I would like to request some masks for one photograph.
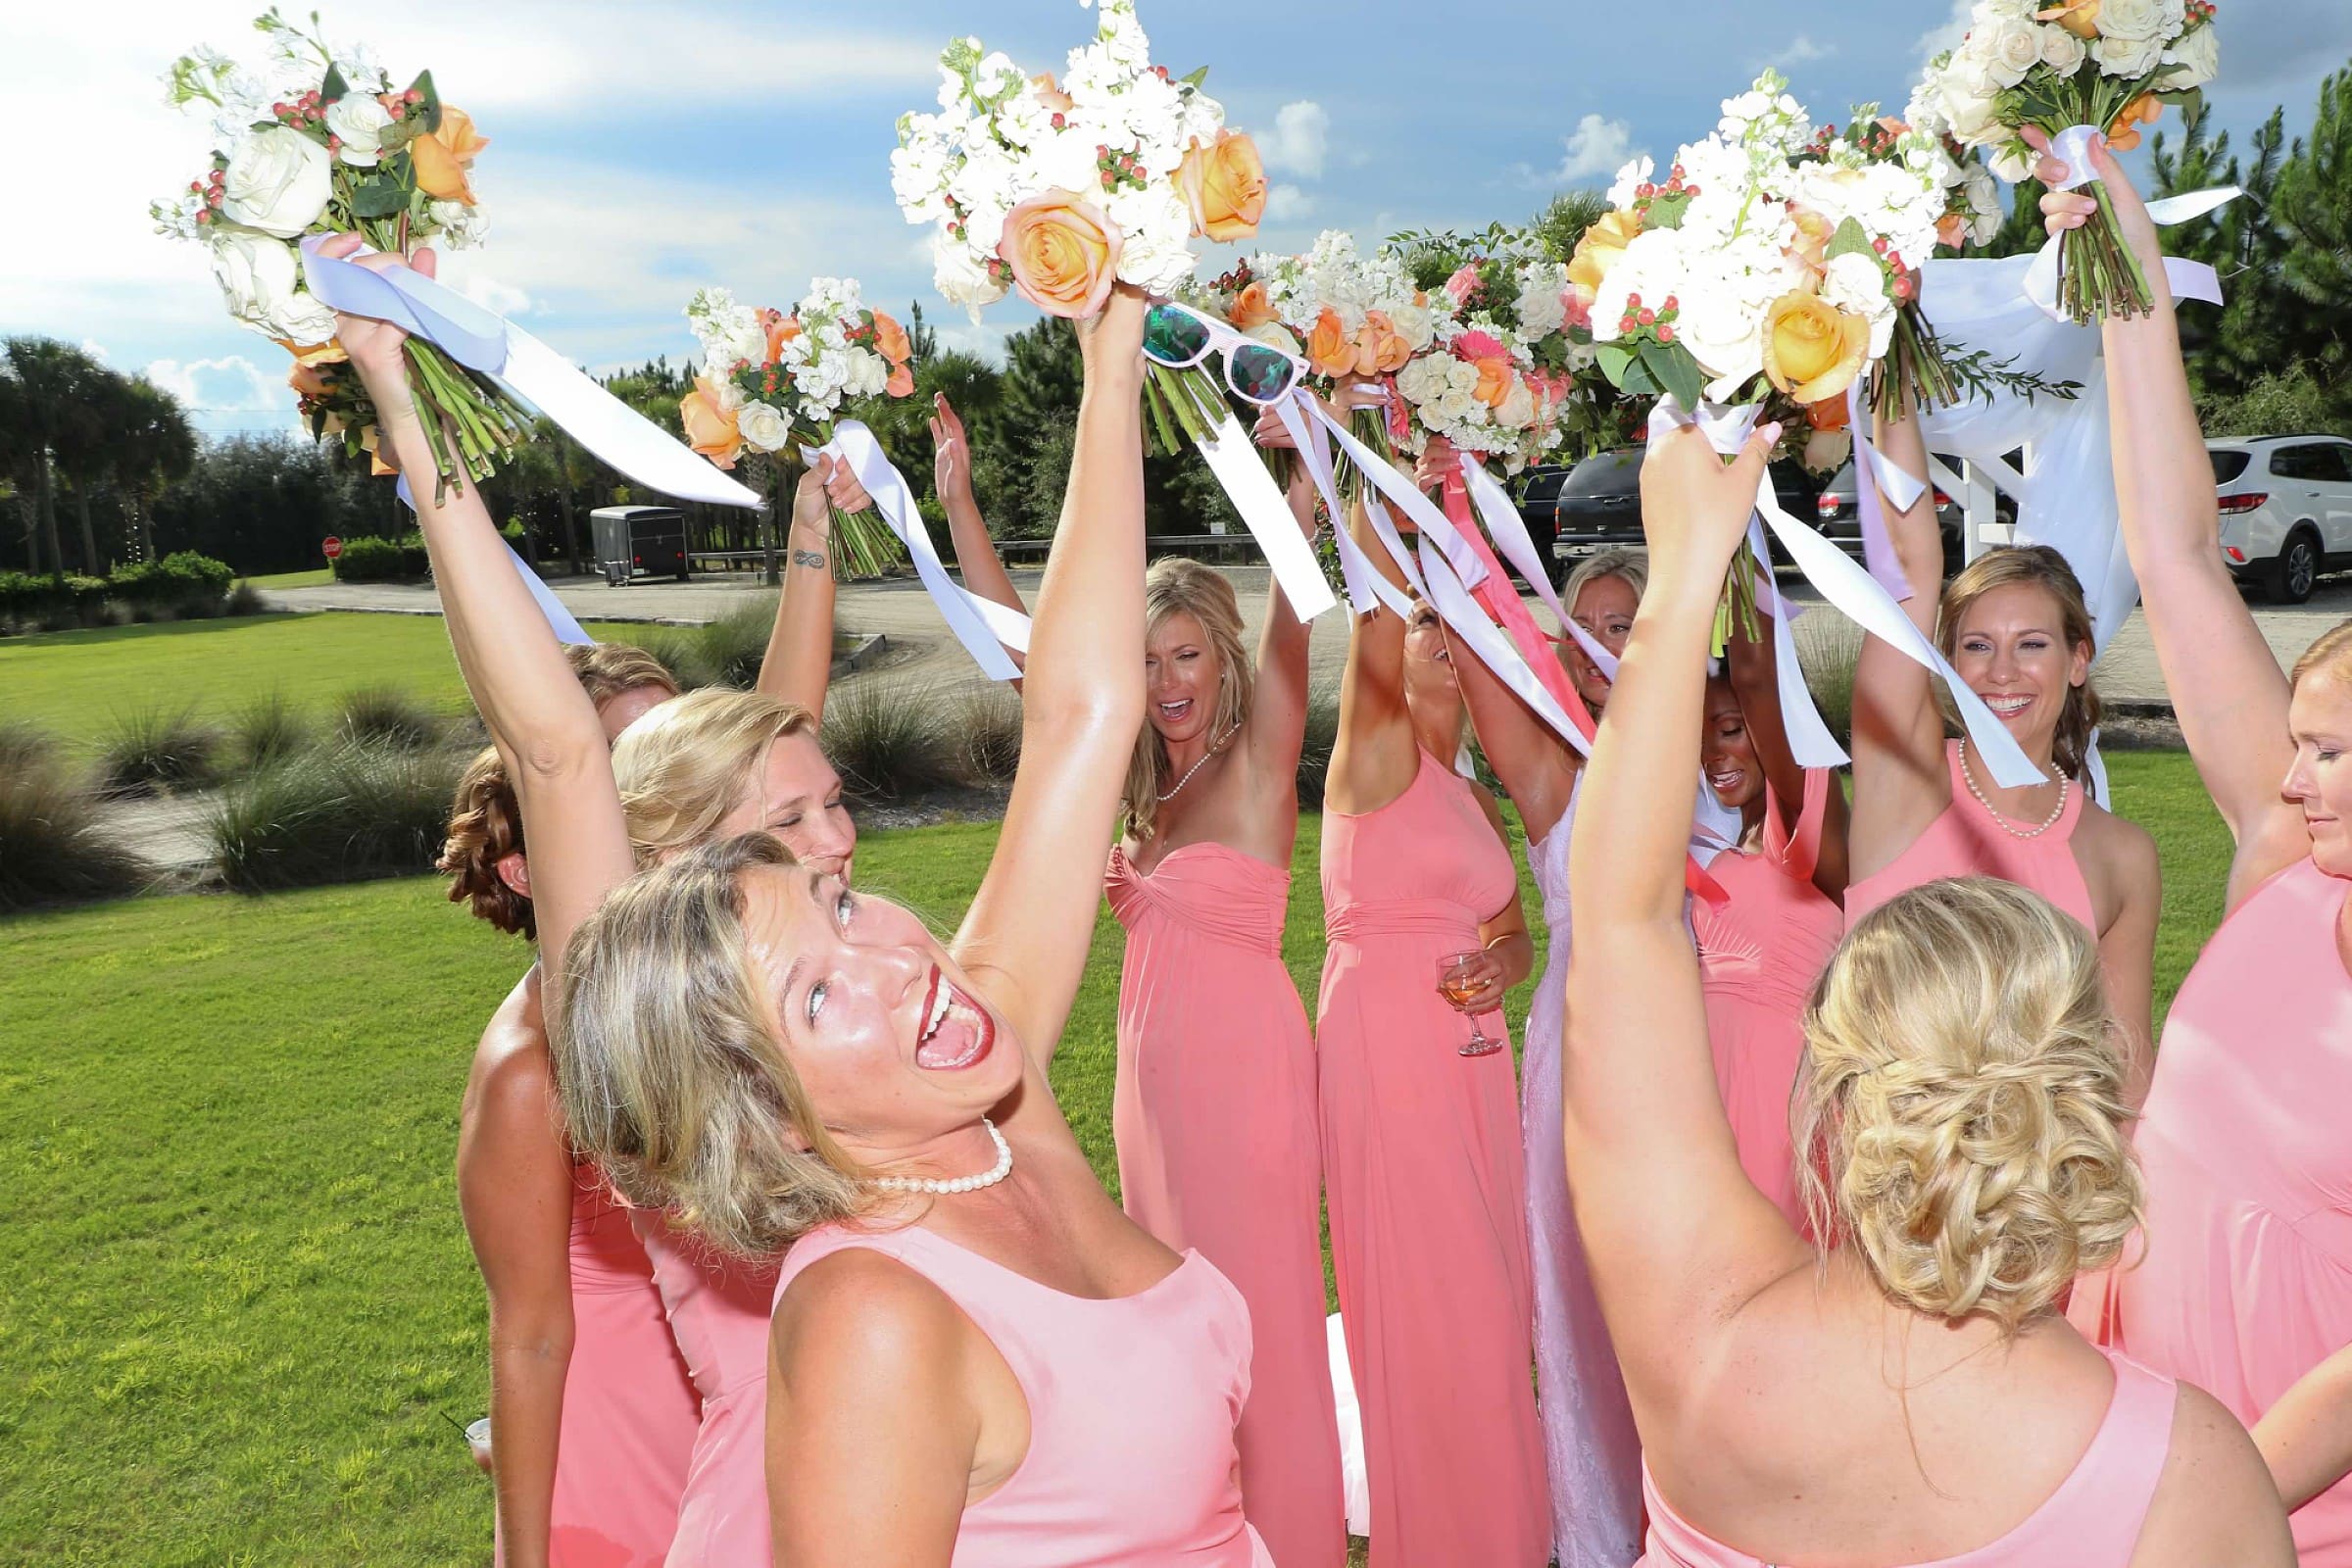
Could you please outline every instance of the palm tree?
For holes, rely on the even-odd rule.
[[[56,521],[55,485],[59,472],[93,477],[104,468],[92,460],[105,431],[89,411],[103,397],[103,383],[110,372],[84,351],[52,338],[11,337],[1,347],[19,389],[14,401],[15,442],[33,473],[38,520],[52,575],[64,576],[63,552]],[[86,565],[94,566],[97,556],[84,518]],[[76,488],[86,510],[86,489],[77,483]]]
[[[115,475],[136,530],[140,560],[156,560],[149,512],[149,504],[192,473],[197,458],[197,441],[176,398],[140,375],[127,381],[122,402],[127,417],[118,437]]]

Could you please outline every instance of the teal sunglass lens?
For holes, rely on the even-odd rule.
[[[1209,331],[1205,324],[1188,313],[1162,305],[1153,307],[1148,314],[1143,345],[1146,356],[1163,365],[1181,367],[1196,363],[1208,347]]]
[[[1296,375],[1296,367],[1289,357],[1265,345],[1236,345],[1229,350],[1227,360],[1233,385],[1246,398],[1262,403],[1276,401],[1288,390]]]

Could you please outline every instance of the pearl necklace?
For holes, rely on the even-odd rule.
[[[2021,829],[2012,825],[2012,819],[1995,808],[1977,781],[1968,760],[1968,740],[1964,735],[1960,742],[1960,759],[1962,775],[1971,793],[2004,832],[2019,840],[2032,840],[2039,837],[2055,825],[2063,813],[2069,798],[2072,780],[2062,776],[2058,781],[2059,791],[2056,803],[2048,816],[2036,826],[2030,829]]]
[[[1156,803],[1164,805],[1173,800],[1207,761],[1219,755],[1222,748],[1238,730],[1241,721],[1237,720],[1167,792],[1154,794]]]
[[[951,1179],[904,1177],[896,1176],[869,1179],[868,1185],[883,1192],[945,1195],[980,1190],[1000,1183],[1008,1176],[1012,1163],[1012,1153],[1007,1142],[990,1119],[983,1116],[982,1122],[998,1152],[997,1163],[987,1172]]]

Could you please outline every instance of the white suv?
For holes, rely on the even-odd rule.
[[[2270,436],[2207,440],[2218,487],[2222,553],[2233,576],[2257,579],[2273,602],[2298,604],[2308,599],[2321,570],[2352,564],[2352,440],[2331,436]]]

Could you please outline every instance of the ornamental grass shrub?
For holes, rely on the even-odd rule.
[[[45,905],[122,896],[138,892],[154,880],[156,871],[106,825],[96,792],[65,766],[58,748],[20,726],[0,731],[0,912],[13,912]]]
[[[97,784],[108,795],[134,796],[205,787],[217,779],[222,756],[222,735],[217,728],[196,718],[191,705],[176,708],[145,707],[118,716],[98,744]]]
[[[453,752],[414,750],[394,745],[342,740],[256,770],[232,783],[219,798],[206,824],[213,869],[224,884],[235,891],[258,892],[381,876],[429,872],[444,837],[453,792],[465,760]]]
[[[819,741],[853,798],[864,802],[901,802],[960,782],[958,748],[947,717],[948,707],[936,685],[863,679],[838,687],[827,700]]]

